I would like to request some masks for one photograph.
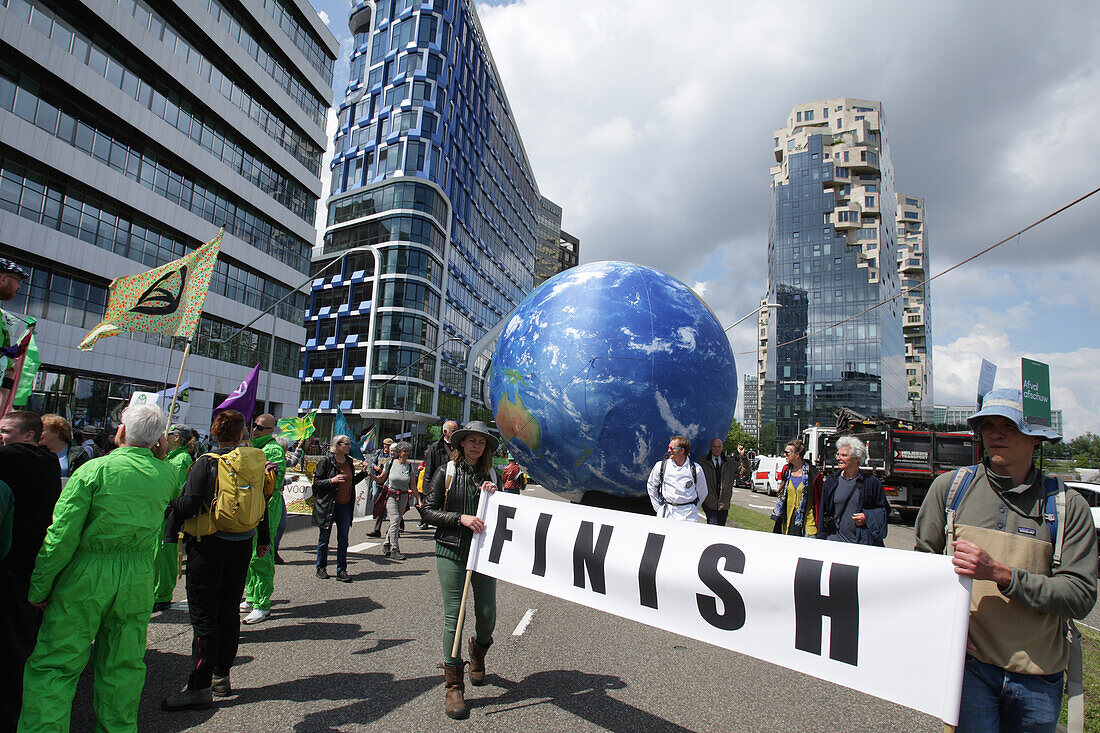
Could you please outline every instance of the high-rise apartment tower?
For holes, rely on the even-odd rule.
[[[913,419],[930,423],[934,420],[932,345],[932,317],[930,286],[923,283],[929,278],[927,226],[924,198],[898,193],[897,197],[896,226],[898,241],[898,267],[903,294],[903,331],[905,347],[905,357],[910,413]]]
[[[768,247],[768,302],[779,304],[768,316],[763,356],[761,436],[778,443],[793,438],[807,425],[831,423],[834,409],[847,406],[865,414],[908,412],[901,305],[896,298],[872,310],[868,309],[899,294],[894,180],[883,110],[878,102],[841,98],[798,105],[790,113],[785,127],[774,133],[773,202]]]

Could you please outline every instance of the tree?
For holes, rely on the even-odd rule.
[[[724,448],[726,452],[736,456],[738,444],[744,446],[746,450],[755,450],[757,446],[756,438],[746,432],[741,424],[735,418],[724,442]]]
[[[1069,449],[1077,467],[1100,467],[1100,436],[1089,432],[1073,439],[1069,444]]]

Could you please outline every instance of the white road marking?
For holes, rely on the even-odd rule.
[[[526,630],[531,620],[536,609],[528,609],[515,629],[512,633],[512,635],[517,637],[522,635]]]
[[[353,523],[356,523],[366,521],[374,521],[374,516],[365,516],[363,517],[357,517],[353,519]]]
[[[349,547],[347,551],[354,553],[363,553],[372,548],[380,545],[382,543],[376,542],[365,542]]]
[[[754,508],[763,509],[769,509],[769,510],[773,508],[773,505],[765,505],[751,504],[750,502],[749,506]]]
[[[1094,631],[1100,632],[1100,628],[1095,627],[1078,620],[1073,622],[1076,624],[1088,628]]]

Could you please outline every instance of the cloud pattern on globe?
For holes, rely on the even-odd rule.
[[[596,262],[568,270],[544,282],[519,305],[497,341],[489,377],[489,391],[497,425],[509,448],[536,482],[555,492],[576,500],[588,489],[625,497],[645,496],[648,472],[665,453],[669,436],[684,435],[692,442],[694,455],[701,455],[713,437],[725,437],[732,422],[737,398],[736,367],[727,337],[710,308],[685,284],[652,268],[625,262]]]

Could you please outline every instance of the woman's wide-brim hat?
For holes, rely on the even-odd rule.
[[[458,449],[465,438],[470,435],[480,435],[486,438],[488,451],[496,451],[499,444],[498,438],[491,433],[487,425],[483,421],[475,420],[469,422],[463,427],[453,432],[449,440],[453,448]]]

